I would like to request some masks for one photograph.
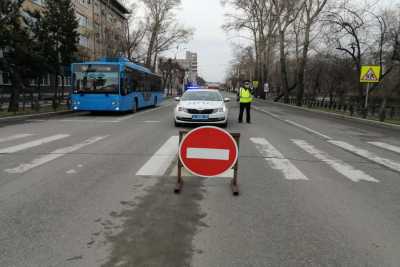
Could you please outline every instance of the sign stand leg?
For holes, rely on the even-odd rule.
[[[182,165],[179,159],[178,161],[178,177],[176,185],[174,192],[175,194],[179,194],[182,190],[183,188],[183,182],[184,184],[182,177]]]
[[[177,166],[178,170],[176,171],[178,171],[176,187],[175,186],[174,192],[175,194],[179,194],[182,191],[183,187],[183,182],[184,184],[182,177],[182,169],[183,165],[179,157],[178,158],[178,162]],[[183,134],[185,134],[181,131],[179,134],[179,144],[180,144],[183,138]]]
[[[234,196],[239,196],[240,190],[239,192],[238,177],[238,165],[239,165],[238,161],[237,161],[234,167],[234,176],[231,182],[231,186],[232,192]],[[241,134],[232,134],[237,144],[238,148],[240,147],[239,145],[240,135]]]

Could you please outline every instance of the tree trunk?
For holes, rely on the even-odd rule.
[[[19,71],[13,71],[11,74],[12,87],[11,94],[9,101],[9,107],[8,111],[11,112],[17,112],[19,109],[19,103],[20,91],[23,87],[23,82],[22,84],[21,78],[18,72]]]
[[[384,96],[380,107],[379,114],[379,120],[382,122],[384,122],[386,118],[386,110],[387,100],[387,96]]]
[[[305,34],[302,57],[299,64],[298,69],[297,86],[297,95],[296,102],[297,106],[302,106],[303,99],[304,95],[304,90],[305,84],[304,86],[305,74],[305,69],[307,64],[308,58],[308,53],[310,42],[310,31],[311,25],[306,25]]]
[[[154,47],[156,40],[157,36],[157,32],[156,29],[153,29],[150,40],[147,52],[146,60],[145,65],[150,68],[152,63],[152,58]]]
[[[52,104],[53,110],[57,110],[58,105],[57,104],[58,87],[58,83],[57,79],[58,75],[56,72],[56,74],[52,74],[50,78],[50,87],[53,88],[53,93]]]
[[[280,43],[280,58],[281,78],[281,86],[283,91],[284,97],[284,102],[287,103],[289,102],[289,92],[288,87],[289,89],[288,81],[288,77],[286,61],[285,46],[285,32],[281,29],[279,33]]]

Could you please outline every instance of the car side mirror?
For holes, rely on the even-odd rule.
[[[224,98],[224,102],[230,102],[232,100],[229,98]]]
[[[179,102],[181,99],[180,97],[175,97],[175,101]]]

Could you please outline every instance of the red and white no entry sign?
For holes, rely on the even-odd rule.
[[[202,177],[213,177],[218,176],[229,170],[236,164],[238,157],[238,147],[234,137],[226,131],[217,127],[207,126],[194,129],[185,136],[180,144],[179,151],[179,157],[184,167],[194,175]]]

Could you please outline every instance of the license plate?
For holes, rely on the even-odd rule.
[[[195,120],[206,120],[210,117],[207,115],[192,115],[192,119]]]

